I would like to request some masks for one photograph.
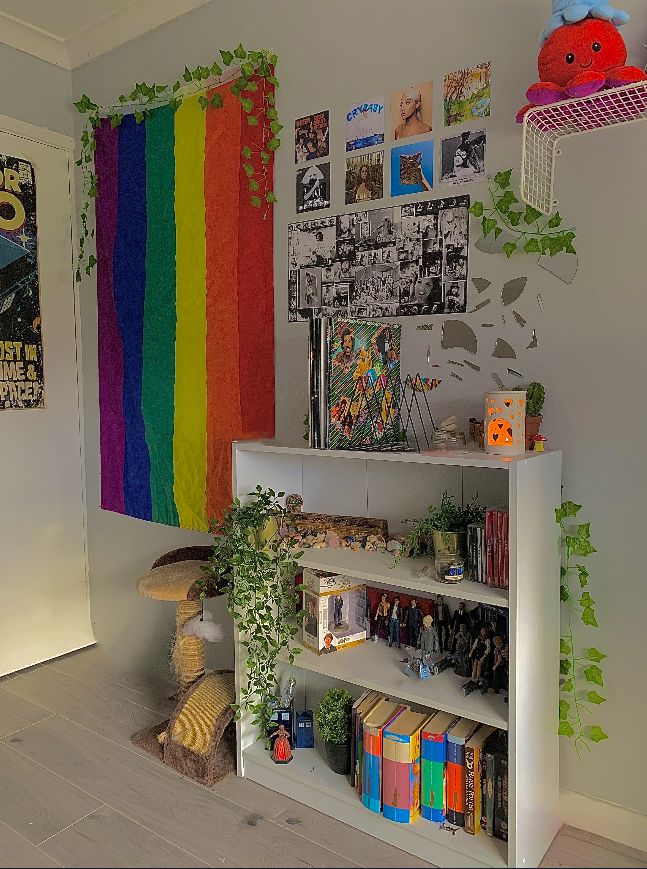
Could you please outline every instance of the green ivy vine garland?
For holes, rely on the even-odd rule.
[[[588,627],[598,628],[595,610],[595,601],[588,590],[589,571],[584,564],[573,562],[574,557],[586,557],[597,551],[590,541],[590,523],[581,523],[568,528],[564,521],[576,517],[582,506],[567,500],[554,513],[561,532],[564,562],[561,567],[560,600],[567,608],[567,629],[560,639],[560,691],[563,695],[559,702],[559,735],[574,739],[575,748],[579,752],[580,745],[590,750],[589,742],[597,743],[610,738],[599,725],[585,726],[581,712],[591,713],[591,707],[606,703],[606,698],[598,693],[595,686],[604,687],[603,671],[600,664],[608,656],[595,647],[586,647],[582,655],[576,654],[573,621],[576,616]],[[570,584],[571,577],[578,580],[577,592],[573,590]],[[581,683],[583,679],[588,685],[588,691]],[[578,695],[578,690],[583,693],[583,697]]]
[[[541,212],[529,205],[522,210],[514,208],[520,201],[511,188],[512,168],[496,174],[493,179],[488,178],[488,186],[491,202],[487,205],[480,201],[473,202],[469,210],[472,215],[481,219],[481,226],[484,238],[494,231],[495,239],[505,230],[516,238],[504,243],[502,249],[508,258],[517,252],[546,254],[553,256],[562,251],[572,254],[577,254],[573,244],[575,233],[572,229],[566,230],[561,228],[562,218],[558,211],[544,220]]]
[[[198,102],[204,110],[222,108],[223,102],[221,93],[208,94],[208,90],[231,81],[230,92],[238,98],[247,117],[248,126],[262,126],[261,145],[244,144],[241,150],[242,167],[248,180],[252,206],[259,208],[264,202],[267,208],[277,201],[271,185],[268,169],[273,152],[281,145],[278,134],[282,128],[275,104],[274,93],[268,86],[280,87],[274,71],[278,56],[266,50],[258,51],[248,50],[241,43],[232,51],[220,50],[220,62],[215,61],[209,66],[198,66],[192,70],[186,66],[181,80],[177,80],[173,85],[137,83],[129,94],[120,94],[117,105],[99,106],[85,94],[73,105],[82,114],[87,116],[80,140],[81,152],[76,164],[81,170],[83,178],[83,200],[81,212],[81,225],[75,281],[81,282],[83,270],[89,276],[97,262],[96,257],[86,249],[90,239],[94,239],[95,229],[88,227],[89,203],[98,196],[98,178],[93,169],[93,156],[96,146],[94,131],[105,117],[109,118],[112,128],[118,127],[125,114],[133,113],[137,122],[141,124],[149,110],[163,106],[171,106],[175,112],[186,98],[198,94]]]

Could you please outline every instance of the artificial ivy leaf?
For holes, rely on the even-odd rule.
[[[513,169],[511,169],[497,173],[494,177],[494,181],[500,188],[504,189],[510,186],[512,173]]]
[[[180,89],[181,85],[179,81],[176,81],[173,86],[172,88],[172,92],[175,93]]]
[[[167,86],[165,85],[157,85],[155,89],[157,94],[162,93],[167,89]]]
[[[230,66],[234,58],[234,56],[231,52],[227,51],[221,51],[220,52],[222,60],[225,66]]]
[[[565,658],[560,659],[560,675],[568,675],[571,671],[571,661]]]
[[[247,53],[243,47],[241,43],[240,43],[234,51],[234,56],[238,59],[244,59],[247,57]]]
[[[568,721],[563,720],[559,722],[558,735],[562,736],[571,737],[574,735],[574,729]]]
[[[259,185],[258,183],[255,179],[251,178],[249,180],[249,190],[255,192],[259,190]]]
[[[597,549],[586,539],[578,537],[573,537],[569,539],[569,544],[572,552],[582,557],[585,557],[593,553],[597,552]]]
[[[114,114],[110,116],[110,124],[112,129],[118,127],[121,123],[123,119],[123,115],[119,114]]]
[[[249,114],[247,117],[247,121],[249,125],[254,126],[258,126],[259,124],[259,120],[257,116]]]
[[[548,245],[550,257],[553,257],[562,250],[563,246],[562,240],[560,236],[548,236],[549,241]]]
[[[96,257],[92,254],[91,253],[88,259],[88,265],[90,269],[95,268],[93,267],[97,264],[97,260]]]
[[[522,212],[510,210],[507,215],[507,218],[512,227],[516,227],[520,222],[522,216]]]
[[[243,110],[247,113],[251,112],[254,107],[254,101],[250,98],[244,97],[240,100]]]
[[[145,116],[143,111],[135,111],[134,116],[137,124],[141,123],[144,119]]]
[[[278,118],[278,114],[275,108],[270,108],[266,110],[266,117],[271,120],[277,120]]]
[[[283,125],[282,125],[277,121],[271,121],[270,124],[270,129],[273,134],[277,134],[283,129]]]
[[[273,84],[275,88],[279,88],[280,86],[278,79],[272,74],[266,77],[267,81],[272,84]]]
[[[579,564],[576,566],[578,572],[580,585],[583,589],[588,583],[589,572],[584,565]]]
[[[211,98],[211,103],[212,107],[217,108],[222,108],[224,103],[222,94],[218,92],[214,92]]]
[[[75,165],[80,166],[81,166],[83,162],[82,158],[80,158],[75,161]]]
[[[119,103],[125,103],[127,98],[126,97],[126,96],[122,94],[122,95],[119,96]]]
[[[241,70],[247,79],[249,79],[253,76],[254,72],[254,66],[250,63],[246,62],[241,65]]]
[[[584,607],[591,607],[595,605],[595,600],[593,599],[588,591],[584,591],[579,600],[580,605]]]
[[[497,226],[496,226],[494,230],[494,235],[497,239],[502,232],[503,231],[501,227]]]
[[[251,197],[251,202],[252,206],[258,208],[261,204],[261,200],[259,196],[255,195]]]
[[[562,218],[559,212],[560,211],[556,211],[547,224],[549,228],[556,228],[560,226],[562,222]]]
[[[603,687],[604,684],[603,679],[603,673],[600,667],[593,663],[592,665],[584,669],[584,673],[586,680],[593,683]]]
[[[567,586],[563,584],[560,587],[560,599],[562,602],[566,602],[570,599],[570,594]]]
[[[250,92],[255,92],[258,90],[258,86],[256,82],[257,81],[251,80],[246,83],[244,89]]]
[[[271,158],[271,156],[268,152],[264,151],[261,151],[261,159],[263,164],[266,165],[268,164]]]
[[[523,217],[525,223],[529,225],[537,221],[541,216],[541,212],[529,205],[526,206]]]
[[[587,700],[591,703],[595,704],[596,706],[608,701],[596,691],[592,690],[587,692]]]
[[[223,71],[219,64],[215,60],[210,69],[210,75],[213,77],[218,77],[222,75]]]
[[[544,254],[548,251],[550,244],[550,240],[549,236],[545,236],[541,238],[540,245],[541,249],[541,253]]]
[[[560,639],[560,653],[566,655],[570,655],[572,652],[572,647],[570,643],[563,639]]]
[[[496,219],[490,218],[484,216],[481,221],[482,229],[484,237],[486,237],[498,226]]]
[[[559,717],[560,721],[567,720],[568,715],[570,708],[570,702],[564,699],[560,699],[559,704]]]
[[[268,149],[274,151],[278,149],[280,145],[280,139],[279,139],[275,137],[271,139],[270,139],[267,144]]]
[[[200,104],[201,108],[205,109],[207,105],[207,99],[204,95],[200,95],[198,98],[199,106]]]
[[[605,659],[607,655],[603,653],[595,647],[589,647],[586,651],[586,656],[588,660],[593,661],[598,663]]]
[[[589,626],[594,627],[599,627],[595,615],[594,611],[592,607],[586,607],[583,611],[581,615],[581,619],[583,623]]]
[[[504,243],[503,247],[503,251],[506,255],[508,259],[512,256],[515,251],[516,251],[517,247],[516,243],[508,241]]]
[[[597,743],[604,740],[609,738],[607,734],[604,732],[600,726],[595,725],[590,728],[589,734],[589,738],[592,742]]]
[[[529,254],[534,253],[540,253],[541,251],[540,246],[536,238],[529,238],[524,245],[524,251]]]
[[[477,217],[482,217],[484,210],[484,203],[477,201],[470,206],[469,212],[473,215]]]
[[[570,693],[574,688],[574,681],[572,678],[568,678],[562,685],[560,690],[566,693]]]
[[[244,158],[249,159],[251,158],[252,154],[250,147],[246,145],[242,148],[241,153]]]
[[[511,205],[518,203],[519,201],[511,189],[506,191],[495,203],[497,210],[505,214],[509,212]]]
[[[274,95],[271,91],[267,93],[265,98],[268,104],[272,106],[275,105],[275,99]]]
[[[267,202],[272,204],[277,202],[278,201],[276,196],[275,195],[272,191],[268,191],[265,198]]]
[[[576,516],[582,508],[582,506],[572,501],[564,501],[560,507],[555,509],[556,522],[561,523],[566,518],[571,518]]]
[[[566,253],[572,254],[576,254],[577,252],[572,243],[568,242],[567,242],[564,249]]]
[[[185,66],[185,69],[183,74],[183,78],[186,83],[191,82],[193,77],[191,72],[187,66]]]
[[[275,53],[271,53],[273,54],[269,55],[269,60],[270,64],[274,66],[278,61],[278,57]]]

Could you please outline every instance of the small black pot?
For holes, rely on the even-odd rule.
[[[324,744],[328,763],[333,772],[344,775],[348,773],[350,768],[350,744],[337,744],[326,741]]]

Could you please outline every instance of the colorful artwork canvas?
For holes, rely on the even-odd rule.
[[[378,145],[384,143],[384,101],[380,99],[366,101],[354,104],[347,108],[346,121],[346,152]]]
[[[445,76],[443,96],[444,102],[444,123],[446,127],[482,119],[490,116],[491,90],[491,65],[488,61],[471,68],[460,69]]]
[[[427,140],[391,148],[391,196],[406,195],[431,191],[433,187],[434,173],[434,140]]]
[[[260,146],[261,127],[248,127],[240,102],[225,85],[218,88],[223,100],[223,108],[202,110],[196,97],[187,98],[175,113],[170,107],[154,108],[140,124],[130,114],[114,129],[106,118],[96,131],[95,163],[99,192],[96,215],[101,469],[101,505],[104,509],[155,522],[204,531],[231,501],[231,444],[233,440],[274,435],[274,357],[272,219],[251,204],[247,175],[242,171],[240,155],[242,145]]]
[[[367,449],[379,444],[397,440],[401,430],[399,413],[400,395],[400,326],[386,323],[380,324],[368,321],[336,320],[334,324],[329,349],[328,449]]]

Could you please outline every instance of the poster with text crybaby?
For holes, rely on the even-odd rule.
[[[44,407],[43,360],[37,248],[36,192],[33,165],[19,158],[0,155],[0,409],[39,408]]]

